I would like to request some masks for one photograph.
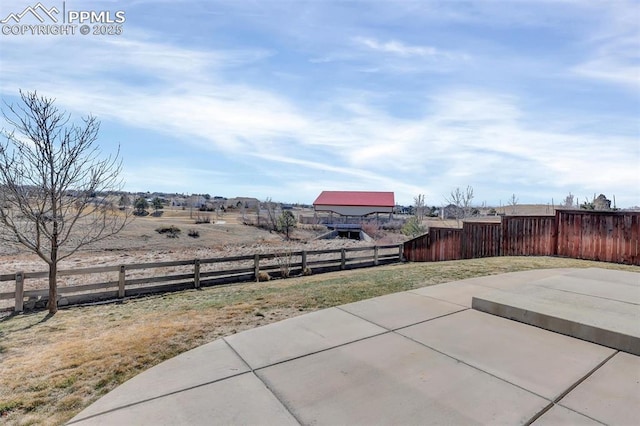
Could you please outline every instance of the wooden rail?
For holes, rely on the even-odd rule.
[[[112,274],[113,280],[95,283],[69,286],[58,285],[59,305],[61,306],[117,299],[139,295],[174,291],[241,282],[259,281],[265,278],[280,278],[375,266],[402,261],[403,244],[323,250],[286,251],[274,253],[150,263],[130,264],[63,270],[58,271],[58,277],[79,275]],[[15,281],[15,291],[0,293],[0,300],[15,300],[13,310],[17,312],[46,306],[48,299],[48,288],[25,290],[25,280],[48,278],[48,272],[24,272],[20,271],[13,274],[0,274],[0,282]],[[152,270],[140,277],[127,277],[127,273],[140,270]],[[177,268],[189,269],[177,272],[156,271],[160,268]],[[222,264],[230,264],[219,269],[210,270],[211,265]]]

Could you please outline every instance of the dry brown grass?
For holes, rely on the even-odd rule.
[[[395,265],[356,271],[347,271],[313,276],[196,290],[131,300],[121,303],[65,309],[50,317],[45,311],[0,319],[0,422],[12,425],[41,424],[62,424],[92,402],[121,383],[148,368],[180,353],[220,337],[308,312],[389,293],[465,278],[528,269],[562,267],[604,267],[640,272],[638,267],[556,258],[530,257],[524,258],[510,257],[431,263]]]

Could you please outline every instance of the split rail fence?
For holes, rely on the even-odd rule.
[[[63,270],[58,271],[59,282],[58,289],[60,306],[103,301],[135,296],[234,283],[260,281],[268,278],[276,278],[376,266],[401,261],[403,244],[350,248],[304,251],[288,251],[277,253],[150,263],[132,264]],[[0,292],[0,310],[12,310],[19,312],[28,309],[44,307],[48,301],[47,272],[18,272],[13,274],[0,274],[0,286],[5,282],[15,281],[15,290],[11,292]],[[78,276],[97,276],[100,282],[76,285],[64,285],[65,277]],[[25,283],[32,280],[40,282],[37,288],[27,289]],[[82,281],[92,281],[84,277]]]
[[[636,265],[640,265],[640,212],[605,212],[578,210],[557,210],[555,216],[503,216],[500,223],[464,222],[462,228],[430,228],[428,233],[404,243],[404,256],[407,261],[423,262],[453,260],[498,256],[556,256]]]

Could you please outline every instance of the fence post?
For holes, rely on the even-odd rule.
[[[22,312],[24,303],[24,272],[21,271],[16,273],[15,278],[15,312]]]
[[[378,250],[379,250],[377,245],[375,246],[374,247],[374,266],[378,266],[379,264],[378,254]]]
[[[200,288],[200,259],[195,259],[194,264],[194,285],[196,289]]]
[[[343,247],[341,250],[341,262],[340,269],[343,270],[346,268],[346,251]]]
[[[120,298],[124,298],[125,294],[125,265],[120,265],[119,276],[119,280],[118,297]]]
[[[301,256],[302,270],[302,274],[305,275],[307,270],[307,252],[304,250],[303,249]]]
[[[258,282],[259,282],[259,254],[255,254],[254,257],[254,267],[255,281]]]
[[[401,243],[399,245],[399,260],[401,263],[404,259],[403,260],[404,254],[404,245],[405,244]]]

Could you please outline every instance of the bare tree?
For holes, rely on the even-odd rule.
[[[418,221],[422,221],[425,215],[426,206],[425,201],[425,195],[423,194],[418,194],[418,195],[414,197],[414,214],[418,220]]]
[[[511,198],[508,201],[508,205],[511,206],[511,214],[515,215],[517,211],[516,207],[517,207],[519,199],[517,198],[515,194],[512,194]]]
[[[132,219],[128,213],[119,211],[110,200],[110,192],[121,190],[119,150],[114,156],[102,158],[96,144],[100,124],[94,116],[87,116],[79,126],[70,122],[70,115],[58,109],[51,98],[41,97],[35,92],[20,92],[22,103],[18,106],[6,104],[7,109],[2,111],[5,121],[14,128],[10,131],[2,128],[1,134],[8,140],[4,144],[0,143],[0,241],[12,243],[19,243],[37,255],[48,264],[49,297],[48,306],[50,314],[57,312],[57,274],[59,262],[72,255],[82,247],[118,233]]]
[[[457,187],[450,194],[450,196],[445,198],[446,202],[450,204],[455,206],[455,210],[454,214],[459,227],[460,220],[470,216],[471,210],[471,204],[474,197],[473,193],[473,189],[471,186],[467,186],[466,190],[464,191]]]
[[[565,198],[563,202],[563,207],[570,208],[574,207],[574,199],[575,199],[574,195],[570,192]]]
[[[276,203],[274,203],[270,197],[265,200],[265,206],[267,213],[267,221],[268,219],[267,226],[269,231],[278,230],[278,217],[276,211]]]

